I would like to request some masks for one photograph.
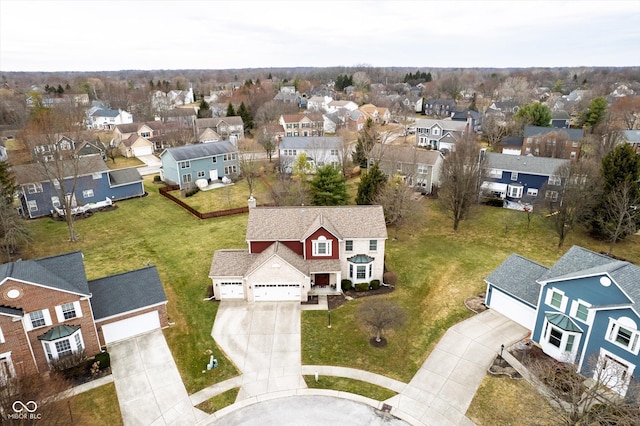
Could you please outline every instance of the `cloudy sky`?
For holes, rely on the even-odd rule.
[[[137,69],[212,69],[311,66],[319,67],[367,64],[373,66],[450,67],[640,66],[640,1],[468,1],[280,1],[98,1],[90,0],[64,1],[0,0],[0,71],[91,71]]]

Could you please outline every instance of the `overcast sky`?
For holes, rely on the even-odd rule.
[[[491,2],[421,1],[338,1],[150,1],[64,1],[0,0],[0,71],[85,71],[175,69],[213,69],[311,66],[318,67],[366,64],[373,66],[448,67],[513,67],[640,66],[640,1],[567,1],[537,2],[520,0]]]

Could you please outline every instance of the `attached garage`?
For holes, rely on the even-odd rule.
[[[242,282],[234,281],[227,282],[220,282],[220,299],[244,299],[244,291]]]
[[[147,146],[137,147],[133,146],[132,149],[134,157],[139,157],[145,155],[152,155],[153,153],[153,147],[151,146]]]
[[[122,340],[150,331],[161,328],[160,319],[157,311],[153,311],[133,317],[118,321],[103,325],[102,330],[105,344],[108,344]]]
[[[500,313],[528,329],[532,331],[535,322],[536,308],[506,293],[499,289],[489,285],[489,290],[487,294],[487,306]]]
[[[254,284],[254,297],[255,301],[300,301],[301,295],[301,288],[300,284],[293,283],[287,284],[286,283],[280,284]]]

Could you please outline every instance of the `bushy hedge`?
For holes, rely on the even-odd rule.
[[[185,197],[190,197],[194,195],[200,191],[201,190],[197,187],[194,188],[190,190],[185,193]]]
[[[373,290],[377,290],[380,286],[381,285],[380,280],[375,279],[370,282],[370,288]]]
[[[110,354],[107,352],[101,352],[97,354],[96,354],[94,358],[95,361],[99,361],[99,366],[100,370],[107,369],[110,365]]]
[[[502,207],[504,206],[504,200],[501,198],[491,198],[486,201],[485,204],[490,206],[503,208]]]
[[[341,288],[343,292],[345,292],[349,290],[353,287],[352,282],[351,280],[347,279],[342,279],[341,282]]]
[[[362,283],[357,283],[355,286],[355,290],[358,292],[364,292],[369,290],[369,284],[368,282],[364,282]]]

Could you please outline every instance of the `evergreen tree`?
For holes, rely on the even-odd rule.
[[[226,116],[235,116],[237,115],[233,106],[231,102],[229,102],[226,114]]]
[[[552,117],[551,111],[547,105],[537,102],[523,105],[515,115],[515,119],[524,119],[529,124],[536,126],[549,127]]]
[[[597,126],[603,122],[605,118],[608,105],[606,98],[602,97],[596,97],[589,103],[589,107],[582,115],[581,120],[581,124],[588,127],[592,133]]]
[[[16,194],[20,187],[16,184],[15,179],[10,169],[9,163],[3,160],[0,164],[0,198],[4,199],[6,204],[9,206],[13,204],[15,194]]]
[[[244,125],[245,130],[247,130],[252,129],[254,125],[253,123],[253,119],[252,115],[245,105],[243,101],[238,110],[237,115],[238,115],[242,118]]]
[[[317,169],[316,174],[309,184],[312,196],[312,204],[318,206],[331,206],[346,205],[348,200],[347,185],[344,177],[337,168],[331,165],[327,165]]]
[[[272,73],[270,72],[267,78],[268,80],[272,80],[273,78]]]
[[[386,183],[387,179],[380,169],[377,162],[366,171],[361,177],[358,187],[356,199],[356,204],[363,205],[372,204],[372,203]]]
[[[200,103],[197,116],[199,117],[197,118],[208,118],[212,116],[211,109],[210,111],[210,106],[203,98]]]

